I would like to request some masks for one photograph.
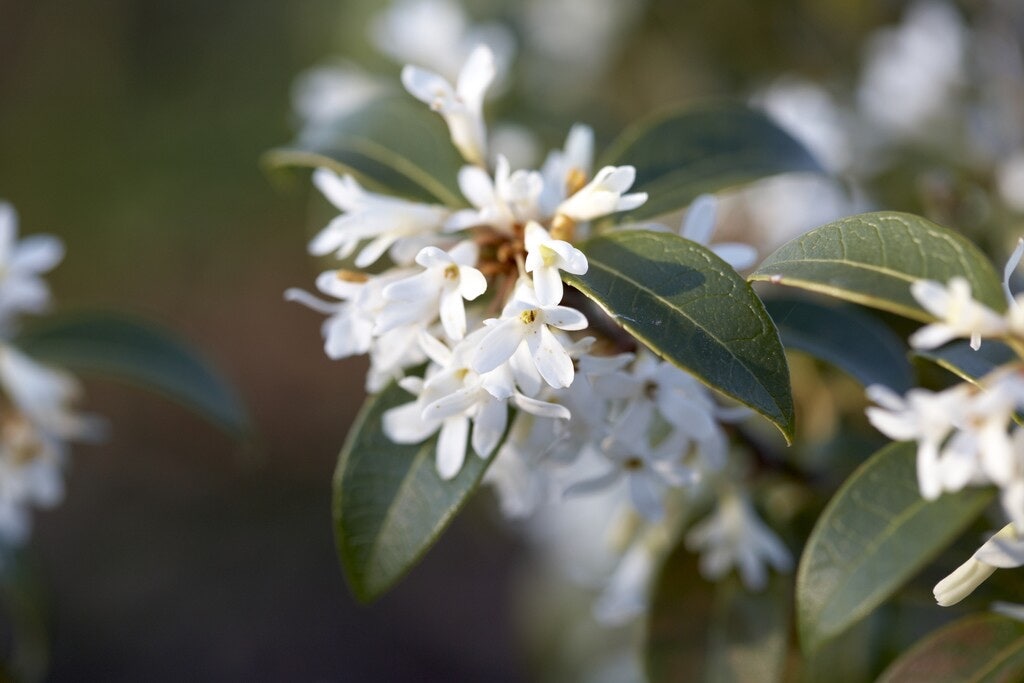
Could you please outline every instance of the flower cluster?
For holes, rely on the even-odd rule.
[[[95,437],[100,429],[97,421],[74,412],[73,405],[80,392],[79,383],[66,372],[37,363],[12,345],[11,338],[20,314],[43,312],[50,303],[50,291],[41,276],[59,263],[63,256],[63,246],[56,237],[39,235],[18,240],[16,214],[9,204],[0,201],[0,545],[16,544],[26,539],[31,523],[29,507],[49,507],[58,503],[63,495],[62,468],[67,457],[68,441]]]
[[[316,279],[317,288],[328,300],[291,288],[285,296],[328,315],[323,327],[326,353],[333,359],[365,353],[371,358],[366,388],[373,393],[396,380],[414,399],[383,414],[383,432],[395,443],[415,444],[437,435],[436,470],[443,480],[457,477],[470,453],[495,460],[486,474],[510,517],[563,507],[549,502],[601,496],[650,528],[671,524],[673,491],[719,490],[730,455],[724,423],[746,416],[746,411],[723,407],[697,379],[642,349],[615,354],[616,341],[578,335],[589,327],[585,314],[567,298],[562,274],[585,275],[590,264],[575,244],[595,231],[594,220],[641,206],[648,196],[631,190],[636,174],[632,166],[593,167],[593,133],[586,125],[573,125],[562,148],[551,152],[539,170],[515,169],[503,154],[492,154],[482,112],[486,93],[496,75],[495,58],[485,45],[473,49],[454,84],[428,69],[406,65],[401,77],[407,91],[445,118],[452,143],[466,162],[457,175],[468,209],[413,202],[366,191],[355,178],[323,167],[314,172],[313,183],[340,212],[309,244],[311,254],[349,260],[351,267],[328,270]],[[766,565],[787,570],[790,554],[757,516],[745,495],[732,484],[731,492],[693,536],[693,546],[707,555],[707,574],[717,577],[736,566],[751,587],[763,587]],[[614,620],[636,612],[623,606],[640,604],[656,552],[665,548],[648,540],[672,534],[642,532],[624,553],[596,610]],[[680,231],[684,237],[707,244],[715,223],[715,202],[710,196],[695,200]],[[757,255],[748,245],[724,244],[711,247],[737,267],[748,267]],[[635,340],[622,333],[618,348],[637,348]]]
[[[867,408],[868,419],[881,432],[894,440],[917,441],[917,477],[921,496],[928,500],[972,486],[994,485],[998,487],[1003,511],[1011,523],[952,575],[936,586],[935,595],[941,605],[955,604],[968,594],[998,567],[1024,565],[1024,551],[1006,552],[1024,530],[1024,430],[1015,419],[1024,406],[1024,371],[1019,360],[996,368],[973,382],[963,382],[937,392],[916,387],[902,397],[880,384],[867,388],[868,397],[877,405]],[[970,283],[962,277],[953,277],[947,285],[925,279],[912,283],[911,292],[920,305],[937,319],[910,336],[910,344],[917,349],[932,349],[958,338],[969,339],[971,348],[978,351],[984,338],[1001,339],[1017,349],[1024,336],[1024,296],[1011,296],[1008,281],[1024,251],[1022,239],[1007,265],[1004,284],[1008,302],[1007,312],[1001,314],[973,298]]]

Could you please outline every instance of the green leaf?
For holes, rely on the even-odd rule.
[[[768,418],[790,440],[793,432],[793,407],[786,357],[773,322],[752,289],[731,267],[706,248],[671,233],[629,230],[594,237],[579,246],[589,259],[589,272],[580,276],[565,276],[567,281],[601,306],[618,324],[665,359],[686,370],[711,387],[747,405]]]
[[[370,190],[400,196],[411,200],[460,207],[466,204],[457,183],[457,173],[465,163],[450,141],[449,133],[441,117],[426,106],[407,97],[387,97],[372,101],[367,105],[339,119],[325,129],[317,130],[292,145],[272,150],[264,154],[264,165],[270,169],[297,167],[307,168],[326,167],[340,173],[351,173]]]
[[[884,671],[877,683],[1007,683],[1024,680],[1024,623],[997,614],[976,614],[961,619],[928,636],[905,653]]]
[[[915,466],[916,445],[910,441],[888,445],[876,453],[851,475],[828,504],[814,527],[802,556],[797,576],[797,614],[800,637],[804,650],[809,653],[869,613],[889,597],[963,531],[993,497],[990,489],[969,489],[930,501],[923,500],[918,491]]]
[[[911,366],[907,359],[904,345],[898,336],[876,319],[850,306],[832,306],[810,301],[788,298],[774,298],[764,300],[764,305],[776,324],[784,346],[801,351],[832,364],[851,375],[865,386],[881,384],[901,393],[909,389],[913,383]]]
[[[956,341],[934,350],[915,350],[914,355],[932,362],[963,379],[973,382],[985,376],[997,368],[1018,359],[1013,351],[1001,342],[986,339],[978,350],[971,349],[968,341]]]
[[[631,191],[645,191],[650,196],[644,205],[626,215],[629,219],[638,220],[661,215],[684,207],[702,193],[715,192],[778,173],[798,171],[822,172],[821,168],[805,148],[763,113],[738,103],[725,102],[697,105],[661,113],[640,121],[624,131],[602,156],[600,165],[633,165],[638,175]]]
[[[783,680],[788,644],[792,590],[790,578],[774,574],[764,591],[753,593],[745,589],[735,576],[719,582],[715,589],[715,602],[708,634],[707,666],[705,676],[706,683],[744,683],[750,681],[769,683]]]
[[[381,429],[382,415],[389,409],[410,401],[414,398],[394,383],[368,399],[351,430],[340,455],[333,482],[333,513],[336,541],[341,563],[355,595],[362,601],[373,600],[385,592],[419,561],[475,490],[489,462],[476,456],[467,446],[466,462],[458,475],[450,481],[442,481],[435,468],[436,436],[419,445],[404,445],[391,442]]]
[[[23,331],[14,341],[15,345],[37,360],[79,372],[96,374],[121,380],[165,395],[191,409],[233,435],[240,436],[251,431],[251,424],[245,408],[231,387],[197,351],[171,331],[153,323],[118,315],[102,313],[80,313],[53,316]]]
[[[917,279],[930,279],[945,283],[955,276],[963,276],[970,282],[974,298],[998,311],[1005,310],[1006,304],[999,277],[983,253],[961,235],[915,215],[895,212],[876,212],[849,217],[816,229],[789,242],[765,259],[750,279],[803,288],[926,322],[934,319],[911,295],[910,284]]]

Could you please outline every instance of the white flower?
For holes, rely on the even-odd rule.
[[[914,348],[931,349],[940,346],[956,338],[969,338],[971,346],[975,350],[980,347],[982,337],[997,337],[1005,335],[1008,329],[1003,317],[972,298],[970,284],[965,278],[957,276],[951,279],[947,287],[933,280],[918,280],[911,284],[911,293],[920,305],[939,320],[916,331],[909,340]]]
[[[601,446],[601,453],[607,457],[611,468],[602,474],[578,482],[568,487],[563,494],[568,497],[603,490],[625,479],[629,491],[631,503],[643,517],[652,522],[660,521],[664,515],[664,495],[669,488],[687,485],[694,481],[693,473],[681,463],[686,442],[672,434],[652,446],[649,433],[652,425],[653,407],[650,403],[640,403],[618,420]]]
[[[925,499],[933,500],[941,494],[944,488],[944,475],[940,466],[939,448],[954,428],[953,422],[956,415],[965,409],[972,389],[965,385],[958,385],[942,392],[937,393],[922,389],[911,389],[904,399],[882,385],[872,385],[866,389],[867,396],[879,406],[866,409],[868,420],[882,433],[895,440],[918,440],[917,461],[917,475],[921,494]]]
[[[514,38],[506,27],[498,23],[473,24],[460,3],[449,0],[396,0],[375,16],[370,26],[370,36],[376,48],[397,62],[418,64],[435,71],[446,78],[454,79],[473,48],[482,43],[487,45],[494,52],[499,80],[513,58],[515,50]]]
[[[489,327],[479,340],[472,356],[471,365],[475,371],[482,373],[493,370],[509,360],[523,344],[528,350],[533,364],[546,383],[555,388],[570,386],[574,376],[573,364],[569,354],[552,332],[550,327],[566,330],[581,330],[587,326],[586,317],[580,312],[571,308],[560,306],[542,305],[533,298],[524,298],[520,295],[503,308],[501,319],[492,320]],[[518,287],[519,292],[525,291],[524,287]]]
[[[454,231],[480,226],[487,226],[507,235],[513,234],[514,226],[540,217],[538,200],[543,189],[543,179],[537,171],[518,170],[512,173],[506,157],[498,155],[493,181],[485,170],[476,166],[466,166],[460,169],[458,178],[460,190],[475,209],[465,209],[455,212],[445,223],[445,230]]]
[[[591,127],[576,123],[570,128],[563,149],[551,151],[541,169],[544,189],[540,202],[544,215],[553,215],[561,203],[584,185],[588,179],[593,165],[594,134]]]
[[[416,243],[439,232],[450,212],[443,207],[411,202],[366,191],[350,175],[340,176],[327,168],[318,168],[313,175],[313,182],[329,201],[344,213],[333,220],[313,238],[309,245],[310,254],[322,256],[335,252],[339,258],[348,258],[362,241],[371,240],[361,250],[354,261],[357,267],[364,268],[374,263],[390,249],[393,257],[400,263],[407,262],[401,249],[403,241]],[[415,255],[415,250],[408,257]]]
[[[683,222],[680,228],[680,235],[685,238],[709,247],[713,252],[737,270],[742,270],[750,267],[757,261],[757,251],[751,245],[740,243],[728,243],[710,244],[710,240],[715,228],[717,208],[717,201],[713,195],[705,194],[695,198],[688,208]]]
[[[297,78],[292,90],[293,107],[303,124],[302,139],[314,141],[326,133],[325,127],[339,118],[357,110],[386,91],[387,86],[355,65],[347,62],[325,66],[320,66],[304,72]]]
[[[457,85],[454,89],[446,79],[436,73],[410,65],[405,66],[401,75],[403,85],[415,97],[440,113],[448,125],[453,143],[467,161],[482,166],[486,161],[486,131],[482,112],[485,94],[496,73],[493,52],[483,44],[473,50],[459,74]]]
[[[367,278],[350,278],[348,271],[332,271],[322,272],[316,281],[319,290],[338,298],[342,301],[324,301],[301,289],[291,288],[285,291],[285,300],[300,303],[316,311],[328,315],[320,329],[325,342],[324,349],[327,356],[333,360],[366,353],[371,349],[376,316],[364,305]]]
[[[40,313],[50,305],[50,289],[40,275],[49,271],[62,260],[64,253],[63,245],[58,238],[48,235],[35,235],[17,240],[17,216],[13,206],[0,200],[0,332],[8,335],[15,315],[22,313]]]
[[[614,212],[631,210],[640,206],[648,199],[645,192],[624,194],[632,185],[635,179],[635,169],[631,166],[606,166],[600,170],[590,182],[559,205],[557,213],[578,221],[585,221],[607,215]]]
[[[471,446],[481,459],[487,457],[494,451],[506,429],[509,399],[520,409],[538,415],[568,420],[570,414],[564,407],[529,398],[516,391],[510,373],[502,367],[491,373],[477,373],[466,362],[466,355],[476,345],[473,336],[485,331],[479,330],[451,350],[439,341],[425,334],[419,335],[419,342],[434,364],[424,381],[413,377],[403,379],[402,386],[418,396],[415,402],[399,406],[386,412],[383,419],[383,428],[387,436],[397,443],[419,443],[440,429],[436,455],[437,470],[442,479],[450,479],[457,475],[464,463],[466,446],[472,426]]]
[[[0,538],[9,543],[22,542],[31,527],[27,506],[51,507],[63,498],[62,466],[67,455],[66,440],[77,439],[91,440],[101,436],[103,425],[93,417],[80,415],[72,407],[80,392],[80,386],[72,375],[38,363],[11,346],[0,345],[0,383],[9,405],[0,418]]]
[[[586,257],[582,252],[563,240],[552,239],[551,234],[537,223],[531,221],[525,228],[525,247],[527,251],[527,257],[525,261],[525,271],[533,273],[533,281],[538,301],[543,305],[555,305],[561,301],[563,292],[562,282],[559,269],[574,274],[583,274],[587,272],[588,264]]]
[[[418,322],[430,323],[439,316],[446,334],[452,340],[461,340],[466,332],[466,318],[463,300],[473,300],[483,294],[487,286],[486,278],[474,266],[478,257],[478,249],[474,243],[465,241],[446,252],[436,247],[426,247],[419,252],[415,261],[426,269],[415,275],[392,283],[383,289],[383,295],[387,303],[378,318],[377,332],[383,331]]]
[[[701,552],[700,565],[701,573],[710,580],[718,580],[734,567],[738,569],[742,581],[749,590],[762,590],[767,582],[766,564],[781,572],[788,572],[792,566],[792,559],[788,550],[774,532],[761,521],[746,496],[731,490],[720,497],[714,513],[692,528],[686,535],[687,548]]]
[[[969,595],[999,568],[1010,568],[1024,565],[1024,540],[1019,538],[1012,524],[1008,524],[985,543],[963,564],[936,585],[933,592],[939,606],[950,606],[956,604]]]

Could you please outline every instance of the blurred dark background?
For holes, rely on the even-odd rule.
[[[257,164],[263,150],[289,140],[289,87],[294,74],[337,49],[344,6],[335,2],[209,2],[197,0],[0,0],[0,195],[19,210],[22,234],[49,231],[66,241],[67,259],[50,277],[59,310],[111,309],[136,313],[171,327],[203,351],[237,387],[252,412],[258,433],[254,443],[241,446],[185,410],[154,395],[106,381],[88,380],[86,408],[109,418],[112,430],[105,444],[75,447],[65,503],[39,515],[27,556],[46,601],[51,630],[51,680],[291,680],[328,681],[513,680],[517,677],[503,600],[506,546],[462,525],[395,594],[368,609],[352,602],[335,559],[329,513],[331,473],[349,422],[362,399],[362,361],[332,363],[322,354],[318,315],[282,299],[286,286],[310,287],[317,268],[305,254],[305,192],[276,190]]]

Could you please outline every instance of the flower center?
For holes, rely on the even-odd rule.
[[[538,311],[535,309],[531,309],[524,311],[520,314],[520,318],[523,323],[529,325],[534,323],[537,318]]]
[[[453,281],[457,280],[459,277],[459,270],[458,266],[454,264],[450,264],[444,269],[443,273],[446,280]]]
[[[624,469],[631,471],[637,471],[644,468],[644,461],[638,456],[631,456],[625,460],[623,464]]]

